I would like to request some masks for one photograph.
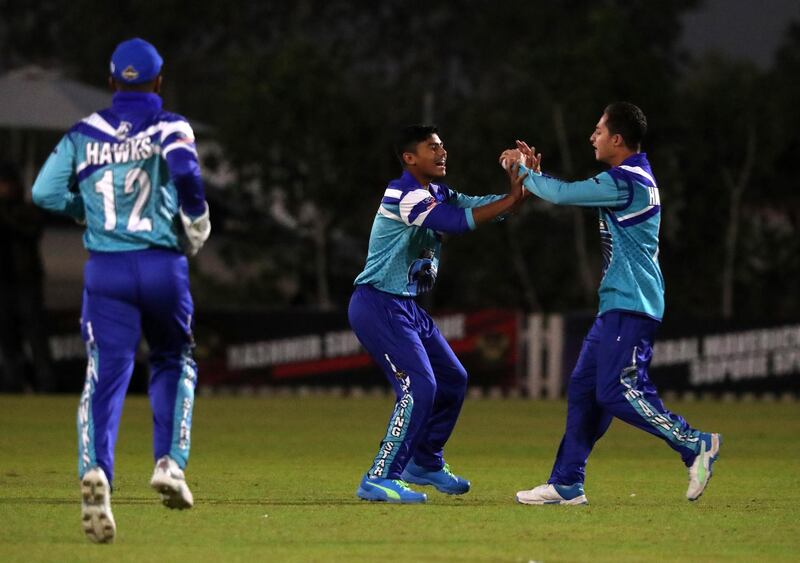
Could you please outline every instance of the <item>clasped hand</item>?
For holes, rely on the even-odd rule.
[[[502,167],[510,172],[511,167],[517,163],[517,170],[520,165],[525,165],[528,169],[538,173],[541,173],[541,167],[542,153],[536,153],[535,147],[531,147],[524,141],[516,140],[516,149],[505,149],[498,159]]]
[[[507,149],[502,152],[499,158],[500,165],[506,170],[509,175],[510,183],[509,196],[518,202],[514,207],[528,196],[529,192],[523,186],[525,176],[519,174],[519,168],[524,164],[528,169],[538,173],[541,172],[541,163],[542,155],[535,152],[535,147],[531,147],[524,141],[516,140],[516,149]]]

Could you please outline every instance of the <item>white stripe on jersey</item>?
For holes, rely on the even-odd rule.
[[[195,148],[189,143],[184,140],[180,140],[170,144],[165,147],[161,148],[161,155],[166,158],[168,154],[174,150],[178,149],[182,149],[187,150],[193,154],[194,154],[197,158],[198,154]]]
[[[101,116],[97,113],[93,113],[93,114],[82,120],[82,122],[96,129],[109,136],[116,137],[117,131]]]
[[[389,211],[381,204],[378,209],[378,214],[390,219],[403,223],[404,223],[403,219],[399,216]]]
[[[400,215],[404,223],[411,225],[421,226],[425,219],[436,204],[435,202],[415,218],[413,222],[409,222],[409,215],[417,204],[429,198],[434,199],[430,192],[424,189],[415,189],[406,193],[399,203]]]
[[[156,124],[161,127],[161,136],[160,141],[163,142],[169,136],[177,132],[183,133],[184,137],[194,142],[194,134],[192,129],[188,122],[184,121],[164,122],[163,121]]]
[[[160,190],[164,199],[168,206],[173,206],[175,205],[175,201],[173,197],[170,192],[169,192],[165,186],[161,186]]]
[[[636,217],[646,213],[651,210],[656,206],[650,205],[638,211],[624,216],[618,217],[618,221],[622,222]]]
[[[390,188],[385,191],[384,196],[385,197],[389,198],[400,199],[402,195],[402,190]]]
[[[653,186],[657,186],[655,179],[641,167],[637,166],[620,165],[619,168],[641,176],[647,179],[651,182]]]

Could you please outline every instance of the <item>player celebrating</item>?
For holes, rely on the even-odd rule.
[[[90,254],[85,270],[81,326],[88,357],[86,380],[78,410],[78,467],[82,497],[82,522],[85,533],[94,542],[111,542],[117,530],[109,503],[113,480],[114,450],[124,398],[132,374],[134,359],[142,330],[148,342],[150,368],[149,395],[153,411],[155,467],[150,486],[160,493],[164,504],[171,508],[190,508],[194,501],[183,474],[189,456],[191,420],[197,374],[191,351],[193,304],[189,288],[187,259],[180,251],[195,255],[210,234],[209,216],[191,127],[183,117],[163,110],[160,95],[162,58],[151,44],[137,38],[119,43],[111,58],[109,84],[115,92],[111,106],[80,121],[63,137],[43,167],[33,187],[33,201],[44,208],[67,215],[86,225],[84,243]]]
[[[533,171],[519,165],[520,177],[512,180],[512,185],[521,179],[528,190],[551,203],[599,208],[604,273],[599,289],[600,303],[598,316],[585,339],[568,387],[568,409],[566,427],[550,478],[546,484],[516,494],[518,502],[526,504],[587,504],[583,486],[587,459],[596,441],[601,438],[615,417],[659,437],[680,454],[689,471],[689,484],[686,496],[691,502],[701,496],[711,476],[712,465],[717,458],[721,442],[720,434],[701,432],[690,427],[684,419],[666,409],[648,375],[655,335],[664,311],[664,284],[658,261],[658,239],[660,220],[660,196],[656,181],[645,153],[640,152],[646,129],[646,117],[638,107],[625,101],[607,106],[590,139],[597,160],[610,165],[611,169],[585,181],[566,183],[539,173],[541,156],[522,142],[517,142],[518,148],[501,154],[501,164],[523,160]],[[514,163],[512,178],[518,171]]]
[[[443,448],[453,430],[463,402],[468,374],[427,312],[415,302],[414,297],[430,290],[436,279],[440,256],[442,233],[463,233],[510,211],[526,194],[519,183],[508,194],[472,197],[461,194],[438,182],[445,176],[447,153],[435,127],[417,125],[403,128],[394,148],[404,170],[401,177],[388,183],[373,223],[365,269],[357,276],[349,308],[349,321],[358,339],[385,373],[398,398],[389,422],[388,429],[372,465],[360,483],[356,496],[366,500],[400,503],[423,503],[427,495],[411,490],[406,483],[432,485],[442,493],[464,494],[470,489],[470,482],[453,474],[443,459]]]

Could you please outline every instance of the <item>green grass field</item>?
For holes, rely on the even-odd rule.
[[[677,403],[670,406],[701,428],[723,432],[725,441],[712,483],[698,503],[685,501],[686,473],[677,456],[660,441],[616,421],[590,459],[586,489],[591,505],[579,507],[534,507],[515,504],[514,492],[546,480],[563,426],[564,404],[515,400],[468,400],[447,452],[452,467],[472,480],[473,490],[463,497],[451,497],[429,490],[427,505],[399,506],[358,501],[353,492],[375,453],[391,408],[388,398],[198,398],[194,416],[192,459],[186,475],[195,495],[196,508],[181,513],[163,508],[148,486],[152,466],[149,406],[145,397],[130,397],[126,404],[117,451],[116,490],[112,500],[118,531],[114,545],[94,545],[85,538],[80,528],[74,426],[77,397],[0,397],[0,561],[364,561],[368,560],[425,561],[797,561],[800,554],[800,408],[796,403]]]

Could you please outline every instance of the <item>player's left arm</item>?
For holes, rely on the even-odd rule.
[[[487,203],[473,207],[462,208],[447,202],[439,201],[423,189],[414,190],[406,194],[400,202],[400,217],[408,225],[422,226],[439,232],[457,234],[476,229],[478,225],[495,219],[510,212],[520,200],[524,191],[520,180],[514,188],[513,182],[509,194],[495,198]]]
[[[448,203],[462,209],[473,209],[484,206],[503,199],[506,196],[492,194],[481,196],[469,196],[448,188],[444,188],[449,191],[449,196]],[[513,208],[508,212],[500,215],[491,220],[491,222],[499,222],[504,220],[513,212]]]
[[[79,222],[85,222],[85,209],[83,199],[78,190],[75,168],[76,154],[76,148],[68,133],[60,140],[40,171],[32,188],[32,200],[38,206],[44,209],[69,216]]]
[[[479,207],[499,200],[506,196],[502,195],[495,195],[493,194],[481,196],[469,196],[447,187],[449,194],[448,203],[457,207],[465,209]]]
[[[418,189],[406,193],[399,202],[399,214],[404,223],[410,226],[419,226],[445,233],[456,234],[476,229],[476,226],[471,208],[463,209],[451,204],[439,201],[426,190]]]
[[[186,236],[185,249],[188,254],[195,255],[209,237],[211,229],[209,209],[205,199],[205,195],[193,130],[187,121],[180,120],[168,124],[162,131],[161,141],[162,155],[165,159],[178,195],[181,222]]]

